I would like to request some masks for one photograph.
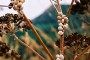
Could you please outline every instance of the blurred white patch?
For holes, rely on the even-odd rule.
[[[23,3],[24,9],[23,10],[27,17],[32,20],[33,19],[37,17],[43,13],[45,11],[51,6],[50,0],[26,0],[24,4]],[[4,11],[2,12],[0,12],[0,16],[1,16],[7,13],[18,13],[12,9],[8,9],[7,7],[4,7]],[[10,2],[10,0],[0,0],[0,5],[8,5]],[[59,3],[64,4],[70,4],[72,0],[63,0]]]
[[[0,11],[3,11],[5,9],[1,7],[0,6]]]

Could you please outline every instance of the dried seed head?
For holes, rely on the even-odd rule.
[[[7,47],[6,46],[6,43],[2,43],[3,48]]]
[[[75,33],[72,34],[65,37],[64,36],[65,43],[64,41],[65,46],[75,47],[79,46],[78,49],[83,49],[89,46],[90,44],[90,38],[85,38],[87,37],[82,35]],[[60,47],[57,45],[60,45],[60,41],[59,43],[56,43],[58,41],[55,42],[57,46]]]
[[[0,56],[3,56],[3,52],[0,51]]]
[[[17,52],[16,53],[13,49],[11,53],[8,46],[5,45],[7,44],[1,41],[0,42],[0,56],[5,56],[3,57],[8,58],[12,56],[16,58],[16,60],[21,60],[21,54],[20,56]]]
[[[5,58],[9,58],[11,54],[8,52],[7,53],[6,51]]]

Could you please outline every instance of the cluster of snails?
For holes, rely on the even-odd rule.
[[[13,8],[15,10],[19,13],[22,14],[23,7],[22,4],[26,1],[24,0],[11,0],[11,3],[9,5],[9,9]]]
[[[7,44],[1,41],[0,42],[0,56],[2,57],[3,56],[7,59],[11,57],[13,57],[17,60],[21,60],[21,55],[18,55],[20,54],[13,50],[9,50],[11,49],[6,45]]]
[[[58,23],[59,27],[58,28],[59,32],[58,33],[59,35],[63,35],[66,28],[67,30],[68,26],[68,19],[65,15],[64,16],[62,12],[58,12],[58,17],[57,15]]]

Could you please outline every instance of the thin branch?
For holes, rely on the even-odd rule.
[[[23,17],[26,19],[24,19],[28,24],[38,39],[41,44],[45,50],[47,54],[48,54],[51,59],[52,60],[54,60],[54,58],[46,46],[41,39],[37,32],[32,24],[28,19],[24,13],[23,12]]]
[[[64,54],[64,34],[60,36],[61,38],[60,46],[60,50],[61,54]],[[60,2],[61,1],[57,0],[58,7],[58,11],[61,12],[62,12],[61,5],[60,6]]]
[[[76,0],[72,0],[72,1],[70,5],[68,10],[67,11],[66,16],[69,16],[71,10],[74,2]]]
[[[58,10],[58,12],[62,12],[61,5],[60,6],[60,2],[61,1],[57,0]]]
[[[0,5],[0,7],[12,7],[12,6]]]
[[[16,36],[14,32],[14,29],[12,29],[11,24],[9,24],[8,28],[9,27],[9,31],[10,31],[10,33],[12,33],[12,36],[15,38],[16,41],[17,41],[26,47],[25,47],[28,48],[29,50],[36,54],[38,57],[41,58],[41,60],[47,60],[41,56],[39,53],[36,52],[36,51],[23,42]],[[10,23],[10,22],[9,22]]]
[[[23,15],[25,19],[25,20],[31,28],[34,33],[43,47],[44,48],[46,52],[52,60],[54,60],[54,58],[46,46],[43,42],[35,29],[32,24],[25,15],[24,13]],[[2,7],[12,7],[10,6],[0,5]]]
[[[23,42],[19,39],[18,38],[15,34],[12,34],[12,35],[15,39],[17,41],[23,45],[27,48],[34,53],[40,58],[42,59],[40,60],[47,60],[44,58],[33,49]]]
[[[76,60],[80,57],[89,49],[90,49],[90,46],[89,46],[81,52],[74,60]]]
[[[61,50],[61,53],[64,54],[64,33],[61,37],[61,41],[60,45],[61,49],[60,47]]]
[[[57,8],[52,1],[53,0],[50,0],[50,1],[52,5],[56,10],[58,13],[58,9]]]

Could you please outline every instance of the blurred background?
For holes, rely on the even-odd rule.
[[[59,37],[57,33],[58,31],[57,14],[55,8],[52,6],[49,0],[44,0],[46,1],[40,0],[26,0],[26,1],[23,6],[24,6],[24,9],[23,10],[26,15],[29,19],[31,19],[32,22],[35,28],[39,34],[43,41],[46,45],[50,51],[54,56],[55,58],[55,55],[59,53],[59,48],[55,45],[55,41],[59,39]],[[88,37],[90,37],[90,16],[88,16],[84,14],[83,15],[81,14],[75,13],[77,14],[72,15],[71,13],[68,18],[69,18],[69,27],[65,32],[65,36],[72,33],[76,32],[80,34],[82,34]],[[14,40],[12,36],[10,36],[4,35],[4,36],[0,38],[0,40],[4,41],[10,48],[12,51],[13,49],[16,50],[21,56],[22,54],[23,60],[40,60],[36,55],[27,49],[21,44]],[[41,45],[37,39],[32,31],[33,30],[30,30],[26,32],[20,31],[16,32],[16,35],[26,43],[34,49],[44,57],[48,60],[50,60],[50,59]],[[59,3],[61,3],[62,10],[65,15],[67,11],[67,9],[68,9],[71,2],[71,0],[63,0]],[[11,8],[11,10],[6,7],[0,7],[0,16],[1,16],[7,13],[17,13],[17,12],[12,10]],[[65,53],[66,55],[66,59],[64,60],[72,60],[73,55],[71,51],[69,50],[68,49]],[[0,5],[7,5],[11,2],[8,0],[0,0]],[[84,55],[79,59],[84,60],[86,59],[86,54],[84,57]],[[7,60],[7,59],[5,59],[1,57],[1,60]],[[9,58],[8,60],[11,60]]]

